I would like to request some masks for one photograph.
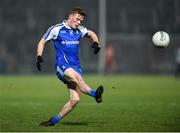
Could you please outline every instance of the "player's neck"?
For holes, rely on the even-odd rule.
[[[71,28],[70,24],[71,26],[71,22],[67,20],[65,23],[65,25],[67,28]]]

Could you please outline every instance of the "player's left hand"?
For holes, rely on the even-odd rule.
[[[36,64],[38,70],[41,71],[41,64],[43,61],[43,60],[42,56],[39,55],[38,57],[37,55]]]
[[[99,43],[95,42],[92,44],[92,48],[94,48],[94,54],[97,54],[100,50],[101,48]]]

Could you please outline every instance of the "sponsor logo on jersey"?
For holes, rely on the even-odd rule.
[[[62,44],[67,44],[65,45],[74,44],[79,44],[79,41],[70,41],[64,40],[66,41],[61,41]]]
[[[63,34],[67,32],[65,30],[61,30],[61,31],[59,32]]]

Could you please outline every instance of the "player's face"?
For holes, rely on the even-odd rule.
[[[70,21],[69,25],[72,29],[76,29],[80,24],[81,26],[82,21],[84,20],[84,16],[83,16],[79,14],[74,14],[70,16]]]

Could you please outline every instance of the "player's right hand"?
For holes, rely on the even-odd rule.
[[[39,55],[38,55],[36,59],[36,65],[38,70],[41,71],[41,64],[43,61],[43,57]]]

